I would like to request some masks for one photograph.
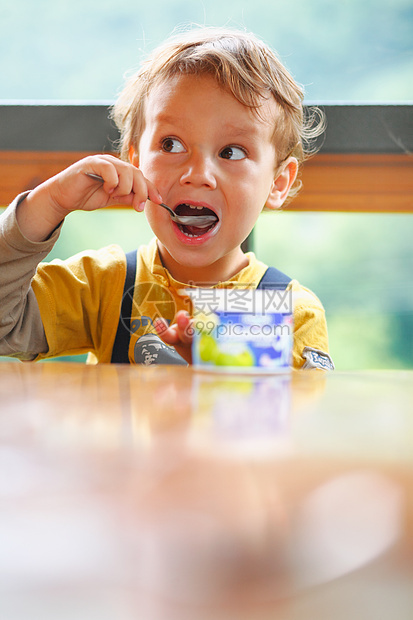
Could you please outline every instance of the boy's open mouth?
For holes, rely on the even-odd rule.
[[[183,203],[176,206],[175,213],[180,216],[212,216],[216,218],[212,223],[206,226],[187,225],[177,224],[182,232],[189,237],[199,237],[204,235],[215,227],[219,221],[218,216],[209,208],[201,206],[196,206],[185,203]]]

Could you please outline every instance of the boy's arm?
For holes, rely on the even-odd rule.
[[[2,216],[0,223],[0,355],[14,356],[23,359],[34,359],[38,354],[48,352],[48,347],[37,301],[31,286],[31,281],[39,264],[51,250],[58,236],[58,227],[69,213],[76,210],[91,211],[120,203],[131,206],[138,211],[143,211],[148,196],[153,202],[161,202],[162,199],[153,184],[144,177],[138,168],[111,155],[104,154],[84,158],[14,201]],[[90,177],[89,172],[102,177],[102,183]]]
[[[16,210],[27,198],[27,193],[16,198],[8,208],[0,217],[0,355],[15,357],[25,360],[32,360],[40,353],[47,353],[48,347],[37,301],[31,286],[31,281],[39,264],[51,250],[59,235],[58,229],[44,242],[33,242],[26,238],[22,233],[17,223]]]

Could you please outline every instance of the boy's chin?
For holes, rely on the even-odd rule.
[[[175,280],[184,283],[193,284],[197,286],[212,286],[228,280],[245,266],[245,261],[249,262],[239,245],[225,252],[220,248],[221,251],[213,251],[212,247],[209,252],[204,251],[200,248],[182,248],[178,249],[167,244],[162,244],[158,239],[158,246],[161,259],[164,266]]]

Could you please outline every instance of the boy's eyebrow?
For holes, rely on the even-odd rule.
[[[221,125],[221,129],[225,130],[229,133],[236,135],[245,136],[250,135],[254,133],[254,128],[253,126],[243,127],[229,123]]]
[[[155,120],[160,123],[169,124],[175,124],[176,122],[181,120],[180,117],[175,116],[171,116],[161,112],[159,112],[159,113],[155,115]]]
[[[228,133],[235,136],[246,137],[253,138],[257,130],[256,125],[253,121],[245,126],[234,125],[233,123],[220,124],[220,130],[223,134]],[[161,112],[155,116],[158,123],[168,125],[176,125],[176,124],[184,126],[187,121],[185,117],[173,116]]]

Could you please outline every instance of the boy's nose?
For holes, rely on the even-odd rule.
[[[186,161],[185,166],[180,179],[182,185],[190,184],[199,187],[203,186],[211,189],[215,189],[217,184],[214,167],[214,164],[211,158],[200,153],[192,153],[190,158]]]

